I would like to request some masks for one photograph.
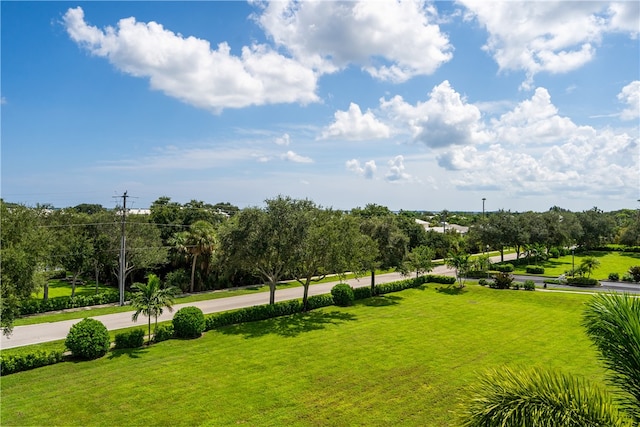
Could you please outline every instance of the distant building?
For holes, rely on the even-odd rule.
[[[456,224],[447,223],[441,224],[443,223],[433,225],[429,222],[418,219],[415,219],[415,222],[420,225],[422,225],[425,231],[433,231],[441,233],[445,232],[445,230],[454,230],[461,234],[465,234],[469,231],[469,227],[463,226]]]

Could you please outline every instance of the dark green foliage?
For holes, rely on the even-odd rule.
[[[544,274],[545,269],[541,266],[531,265],[527,265],[526,268],[526,273],[533,274]]]
[[[635,282],[640,282],[640,266],[633,266],[629,268],[628,272],[631,276]]]
[[[290,300],[267,305],[252,306],[236,310],[213,314],[207,317],[205,330],[209,330],[230,325],[264,320],[272,318],[294,314],[302,312],[302,305],[301,301],[295,300]],[[307,304],[312,305],[326,306],[334,304],[331,295],[321,295],[316,297],[310,297]],[[327,304],[330,300],[332,304]]]
[[[447,285],[453,284],[456,282],[456,278],[451,276],[437,275],[425,275],[427,276],[422,276],[419,278],[423,280],[422,284],[423,283],[428,283],[449,284]]]
[[[360,288],[355,288],[353,289],[354,295],[354,300],[360,300],[370,298],[372,297],[371,288],[369,287],[358,287]]]
[[[502,263],[498,264],[495,264],[492,266],[493,270],[500,272],[506,273],[513,272],[515,268],[513,264],[509,263]]]
[[[519,282],[513,282],[511,286],[511,288],[515,290],[519,290],[521,286],[521,283]]]
[[[598,294],[593,297],[588,304],[583,316],[583,324],[587,333],[600,352],[602,361],[608,370],[608,378],[612,384],[618,386],[618,395],[622,403],[622,407],[634,420],[637,426],[640,422],[640,299],[628,294]]]
[[[177,311],[172,321],[174,330],[175,336],[179,338],[199,338],[205,329],[205,319],[202,310],[193,306],[188,307],[184,307]]]
[[[138,348],[142,346],[144,342],[144,330],[140,329],[135,329],[130,331],[116,334],[115,337],[115,348],[119,349]]]
[[[109,350],[110,344],[110,337],[107,329],[103,323],[97,320],[89,318],[85,318],[72,326],[66,338],[65,343],[66,348],[70,350],[73,356],[84,359],[93,359],[101,357]]]
[[[510,273],[502,272],[494,275],[494,280],[492,284],[490,284],[490,288],[501,289],[509,289],[513,282],[513,277]]]
[[[62,362],[64,358],[63,356],[63,352],[58,350],[50,351],[39,350],[32,353],[4,356],[0,356],[0,375],[4,376],[14,373],[28,370],[57,363]]]
[[[165,341],[170,339],[174,337],[174,332],[173,325],[171,324],[168,324],[164,325],[160,325],[157,329],[154,335],[154,342],[160,342]]]
[[[93,295],[66,297],[51,298],[46,301],[33,299],[23,301],[20,306],[20,313],[22,316],[50,311],[55,311],[88,306],[113,303],[120,301],[118,292],[109,291]],[[127,292],[125,299],[129,299],[131,295]]]
[[[334,304],[333,297],[327,293],[322,295],[318,295],[309,297],[307,302],[307,306],[308,310],[311,310],[319,308],[326,307],[330,306]],[[369,290],[369,287],[363,289]],[[354,294],[355,296],[355,291]]]
[[[489,284],[487,280],[485,279],[480,279],[478,283],[479,285],[484,286],[485,286]]]
[[[618,281],[620,280],[619,273],[615,272],[611,272],[613,273],[609,273],[608,278],[609,281]]]
[[[549,250],[549,256],[552,258],[559,258],[560,256],[560,251],[559,249],[554,247]]]
[[[174,287],[181,290],[185,292],[189,290],[190,280],[190,275],[186,270],[181,268],[170,272],[166,274],[165,281],[165,286],[170,287]]]
[[[524,290],[533,291],[535,290],[535,282],[532,280],[526,280],[523,285],[523,288]]]
[[[331,294],[333,298],[335,304],[339,306],[348,306],[353,304],[354,300],[354,293],[352,288],[348,284],[340,283],[331,288]]]
[[[566,279],[566,282],[568,285],[582,287],[595,287],[600,285],[599,281],[597,279],[585,277],[571,277]]]
[[[376,286],[376,294],[378,295],[395,292],[401,291],[406,289],[413,288],[420,286],[424,283],[424,279],[422,277],[415,279],[410,279],[393,282],[382,284]]]

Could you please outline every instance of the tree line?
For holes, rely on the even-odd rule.
[[[48,299],[48,279],[61,273],[70,280],[73,295],[78,281],[91,279],[98,284],[116,286],[120,271],[119,256],[123,221],[125,226],[126,246],[124,273],[127,288],[145,280],[150,273],[158,275],[166,284],[190,292],[260,283],[268,283],[271,303],[275,301],[276,285],[283,280],[296,280],[303,285],[305,305],[310,284],[328,274],[343,275],[347,272],[370,276],[373,288],[376,270],[394,269],[419,274],[431,270],[431,260],[466,253],[515,248],[518,255],[574,245],[590,249],[609,243],[640,245],[640,214],[632,210],[604,212],[596,208],[576,213],[555,207],[546,212],[529,212],[519,213],[502,210],[485,214],[441,212],[435,213],[402,211],[394,214],[387,207],[372,204],[346,212],[320,206],[311,201],[280,196],[266,200],[263,207],[239,208],[228,203],[210,204],[195,200],[182,204],[162,196],[151,205],[149,214],[124,214],[121,209],[106,209],[100,205],[84,204],[58,210],[44,204],[32,207],[0,201],[2,278],[2,328],[8,332],[19,309],[20,301],[27,299],[37,290],[43,290],[44,298]],[[424,219],[436,225],[447,221],[470,225],[469,233],[462,235],[449,228],[445,232],[427,231],[415,219]]]

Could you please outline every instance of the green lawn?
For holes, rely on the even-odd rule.
[[[66,297],[70,297],[72,289],[70,281],[54,279],[49,281],[49,292],[48,294],[49,298]],[[81,296],[92,295],[96,294],[95,281],[86,281],[83,285],[77,284],[76,287],[76,295]],[[42,299],[44,296],[44,290],[40,289],[38,292],[34,293],[32,297],[35,299]],[[105,292],[109,290],[114,290],[114,288],[99,285],[98,290],[100,292]]]
[[[494,290],[472,285],[461,294],[437,293],[436,284],[359,302],[356,306],[345,308],[331,307],[301,315],[229,327],[206,333],[201,339],[186,341],[172,340],[138,350],[115,352],[92,362],[69,362],[2,377],[2,426],[29,425],[150,425],[353,426],[450,426],[456,424],[456,412],[467,388],[486,368],[507,365],[554,367],[601,381],[604,373],[579,323],[587,295],[577,294]]]
[[[583,258],[587,256],[595,256],[600,262],[600,266],[593,272],[591,276],[599,280],[607,280],[609,273],[618,272],[620,279],[628,271],[629,267],[636,265],[640,265],[640,253],[620,252],[588,252],[575,255],[575,267],[578,268]],[[552,258],[540,264],[545,267],[545,276],[558,276],[572,269],[572,255],[569,255],[558,258]],[[516,267],[515,274],[525,273],[525,265]]]

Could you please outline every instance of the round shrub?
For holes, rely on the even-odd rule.
[[[200,337],[205,327],[205,318],[203,312],[199,308],[192,306],[182,308],[176,312],[172,322],[175,336],[178,338],[195,338]]]
[[[615,272],[611,272],[613,273],[609,273],[608,278],[609,281],[619,281],[620,279],[619,273]]]
[[[339,306],[347,306],[352,305],[355,299],[353,289],[347,284],[343,283],[339,283],[331,289],[331,294],[333,298],[335,304]]]
[[[528,290],[531,291],[535,290],[535,282],[532,280],[526,280],[523,285],[524,290]]]
[[[526,268],[526,273],[533,274],[544,274],[545,269],[541,266],[531,265],[527,265]]]
[[[86,359],[96,359],[106,354],[110,347],[110,338],[109,333],[105,325],[101,322],[97,320],[89,318],[85,318],[72,326],[65,340],[65,345],[71,352],[74,357]]]

